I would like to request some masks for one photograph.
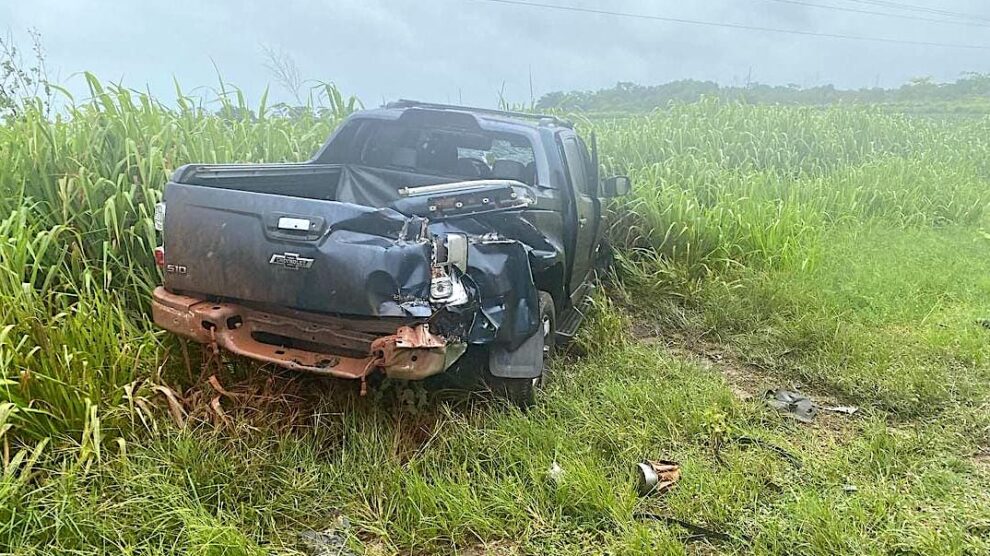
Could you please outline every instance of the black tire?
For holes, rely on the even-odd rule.
[[[555,307],[552,296],[547,292],[539,291],[540,311],[540,319],[544,334],[544,347],[543,366],[539,377],[533,378],[509,378],[493,376],[486,368],[485,373],[485,381],[489,389],[496,395],[502,397],[524,411],[534,406],[536,402],[536,392],[544,384],[546,364],[549,358],[553,354],[556,325]]]

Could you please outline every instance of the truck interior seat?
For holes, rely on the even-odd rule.
[[[416,168],[417,162],[417,150],[413,148],[409,148],[399,147],[394,150],[390,164],[392,166],[407,168]]]
[[[518,161],[510,160],[496,160],[493,165],[492,172],[494,178],[499,179],[509,179],[526,183],[526,166]]]
[[[457,175],[474,178],[486,178],[491,177],[492,171],[485,162],[476,158],[460,158],[457,160],[456,171]]]

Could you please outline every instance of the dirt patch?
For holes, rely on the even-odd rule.
[[[724,376],[732,392],[742,401],[762,396],[766,391],[779,385],[779,380],[759,367],[746,363],[725,346],[688,337],[678,333],[667,333],[641,320],[634,320],[630,327],[630,334],[639,341],[662,349],[675,357],[688,360],[707,370],[717,371]]]
[[[814,400],[820,407],[830,407],[848,405],[835,397],[790,381],[765,367],[747,362],[729,346],[686,336],[680,333],[668,333],[642,320],[636,319],[630,325],[630,335],[642,343],[658,348],[676,358],[689,361],[706,371],[717,373],[723,376],[729,389],[738,400],[746,402],[761,402],[768,392],[781,387],[797,390]],[[839,438],[847,438],[853,431],[854,417],[848,415],[821,410],[815,418],[815,426],[838,433]]]

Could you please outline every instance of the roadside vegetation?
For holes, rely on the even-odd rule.
[[[977,554],[990,552],[990,332],[983,323],[990,315],[990,118],[920,119],[874,108],[753,106],[709,98],[637,116],[575,121],[597,134],[606,172],[631,174],[635,193],[611,210],[619,277],[603,290],[577,343],[555,360],[541,406],[525,415],[492,401],[465,397],[443,381],[412,385],[385,383],[363,399],[354,384],[305,378],[229,358],[219,365],[150,326],[146,299],[158,276],[150,253],[156,243],[150,215],[171,170],[186,162],[305,160],[356,103],[327,84],[302,109],[249,105],[237,89],[220,90],[210,103],[181,93],[166,102],[89,77],[91,95],[51,114],[42,100],[20,100],[0,127],[0,456],[0,551],[17,553],[294,554],[304,551],[303,531],[331,531],[357,553],[634,554],[646,553]],[[860,406],[853,416],[822,413],[813,424],[799,424],[765,405],[765,389],[797,385],[821,402]],[[667,494],[642,500],[635,495],[633,464],[646,458],[679,460],[684,478]],[[666,515],[723,532],[732,540],[687,542],[688,531],[673,523],[635,518],[642,513]]]
[[[806,106],[859,105],[881,106],[892,112],[948,116],[986,115],[990,107],[990,74],[968,73],[953,82],[939,83],[928,77],[918,77],[898,87],[884,88],[839,89],[832,85],[802,86],[797,84],[769,85],[747,79],[744,85],[725,86],[714,82],[689,79],[674,81],[658,85],[643,85],[623,81],[611,88],[594,91],[558,91],[545,94],[534,103],[538,110],[577,110],[587,113],[627,114],[648,112],[658,108],[666,108],[671,102],[690,103],[707,98],[716,98],[723,101],[752,104]]]

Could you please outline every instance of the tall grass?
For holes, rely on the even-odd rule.
[[[625,284],[637,300],[682,299],[681,308],[668,305],[653,317],[684,333],[709,341],[737,345],[752,364],[774,369],[777,373],[906,415],[937,411],[956,402],[976,403],[988,394],[979,384],[990,376],[985,345],[972,323],[981,318],[984,292],[973,285],[985,265],[970,249],[986,226],[990,199],[990,118],[945,122],[899,115],[868,108],[757,107],[708,101],[680,106],[642,118],[594,123],[609,168],[633,175],[635,190],[631,200],[617,207],[611,234],[626,276]],[[936,286],[930,273],[950,272],[967,287],[941,280]],[[898,316],[908,304],[924,306],[924,313],[908,318]],[[917,292],[917,299],[889,296],[886,287]],[[919,256],[912,243],[927,243],[939,251]],[[871,260],[858,256],[858,252],[875,252]],[[951,327],[951,342],[939,331]]]
[[[18,436],[37,440],[52,435],[79,436],[91,402],[104,409],[120,402],[124,385],[146,376],[163,363],[164,352],[145,315],[149,291],[159,279],[151,254],[156,242],[151,216],[166,179],[176,167],[189,162],[229,162],[296,161],[308,158],[342,118],[357,106],[328,85],[329,106],[311,106],[293,110],[290,116],[272,112],[264,104],[253,110],[238,90],[224,88],[208,103],[176,91],[175,105],[169,106],[148,95],[117,86],[106,86],[87,74],[91,97],[83,103],[68,102],[63,114],[47,119],[40,107],[26,101],[24,111],[0,126],[0,223],[0,355],[4,381],[0,399],[14,403],[19,410],[11,420]]]
[[[829,227],[880,221],[900,228],[982,223],[990,197],[985,186],[990,178],[990,118],[948,124],[863,108],[834,108],[828,109],[730,104],[710,100],[695,104],[677,105],[646,117],[593,123],[608,171],[631,174],[636,185],[632,201],[621,208],[612,238],[634,261],[646,260],[650,269],[672,262],[690,277],[740,264],[772,267],[784,263],[799,267],[813,263],[815,243]]]

